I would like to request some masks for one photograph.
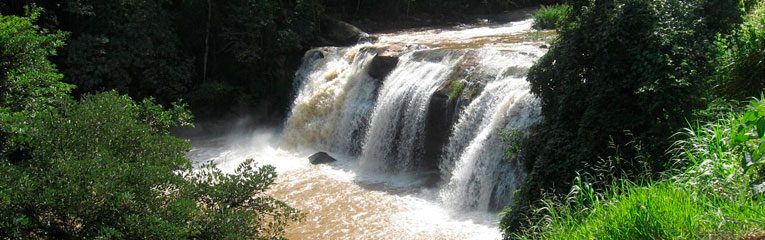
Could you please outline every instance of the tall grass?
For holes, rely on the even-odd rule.
[[[544,6],[537,11],[533,15],[533,23],[532,28],[537,30],[552,29],[556,29],[560,27],[566,19],[572,12],[572,8],[570,5],[562,4],[563,5]]]
[[[545,201],[545,206],[537,211],[543,211],[546,216],[532,228],[514,237],[526,239],[708,239],[731,238],[762,230],[765,225],[765,202],[751,198],[742,198],[735,200],[720,198],[700,193],[668,181],[664,181],[641,186],[626,182],[614,187],[600,199],[588,205],[578,201],[568,202]]]
[[[730,114],[725,118],[691,129],[686,129],[684,134],[687,138],[676,143],[680,161],[684,161],[688,166],[684,172],[674,178],[681,184],[706,192],[729,198],[735,198],[739,195],[745,195],[753,197],[761,196],[765,191],[765,131],[765,96],[758,100],[752,100],[743,113],[735,114]]]
[[[577,178],[571,193],[563,199],[546,198],[536,213],[541,218],[525,231],[509,237],[524,239],[739,239],[745,237],[749,239],[765,239],[765,196],[762,191],[765,185],[764,155],[765,147],[765,96],[759,100],[753,100],[744,112],[730,114],[722,119],[705,124],[698,124],[680,133],[685,139],[676,143],[674,153],[678,162],[678,174],[664,180],[639,184],[626,181],[618,181],[604,192],[597,192],[582,178]]]

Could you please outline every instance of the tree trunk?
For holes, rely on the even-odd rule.
[[[203,61],[203,82],[206,82],[207,74],[208,63],[209,49],[209,38],[210,32],[211,10],[211,0],[207,0],[207,19],[206,23],[205,44],[205,49]]]

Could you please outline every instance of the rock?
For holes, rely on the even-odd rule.
[[[369,36],[361,37],[358,42],[359,43],[376,43],[379,39],[379,37],[372,35],[367,35]]]
[[[321,164],[334,162],[337,160],[336,159],[332,157],[325,152],[319,152],[314,154],[309,157],[309,162],[312,164]]]
[[[429,170],[434,169],[438,169],[443,148],[448,142],[449,135],[451,134],[451,126],[453,125],[455,101],[449,101],[448,93],[444,91],[436,91],[431,96],[427,112],[426,119],[427,126],[424,132],[424,155],[422,160],[425,168]]]
[[[548,45],[544,44],[539,47],[542,49],[547,49],[550,47]]]
[[[371,61],[367,73],[372,77],[376,79],[380,80],[384,78],[396,67],[399,60],[397,56],[376,55]]]
[[[322,36],[328,40],[334,43],[333,45],[344,46],[348,46],[356,44],[362,39],[370,39],[369,35],[356,27],[348,23],[335,19],[327,17],[322,17],[320,24],[321,28]]]
[[[426,120],[426,128],[424,134],[425,141],[423,161],[425,166],[430,169],[438,169],[443,150],[447,143],[452,131],[452,127],[456,121],[459,114],[459,110],[470,103],[474,96],[470,96],[472,92],[479,90],[479,83],[489,79],[480,78],[481,71],[473,71],[474,67],[478,64],[477,51],[471,51],[466,54],[447,79],[431,96],[427,111]],[[451,96],[458,81],[463,81],[466,83],[456,92],[456,96]]]

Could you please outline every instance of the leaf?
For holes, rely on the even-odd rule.
[[[764,152],[765,154],[765,142],[761,142],[758,147],[758,148],[753,154],[753,161],[760,161],[763,155]]]
[[[758,119],[757,118],[756,113],[752,111],[747,111],[744,115],[742,121],[744,123],[749,124],[753,122]]]
[[[744,134],[738,134],[732,137],[732,145],[735,146],[740,144],[741,143],[745,142],[749,140],[749,136],[748,136]]]

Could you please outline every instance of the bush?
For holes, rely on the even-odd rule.
[[[556,29],[560,28],[570,15],[572,13],[572,9],[570,5],[561,4],[563,5],[544,6],[534,13],[533,18],[534,24],[533,22],[532,28],[537,30],[550,29]]]
[[[765,3],[759,3],[745,18],[745,22],[738,27],[730,36],[724,37],[718,37],[717,43],[718,55],[716,61],[718,68],[714,79],[722,96],[744,100],[750,97],[755,97],[759,95],[761,91],[765,90]]]
[[[3,189],[0,194],[3,215],[0,219],[0,235],[21,237],[28,236],[44,236],[54,238],[85,238],[141,236],[147,238],[221,238],[236,239],[262,237],[279,238],[286,223],[300,219],[301,215],[289,206],[263,194],[274,181],[276,171],[270,166],[254,168],[251,160],[246,162],[232,175],[224,174],[212,166],[193,172],[189,160],[184,157],[190,146],[187,141],[177,139],[169,134],[169,128],[188,119],[185,111],[179,108],[166,111],[148,100],[136,105],[130,98],[111,92],[86,97],[79,103],[72,101],[59,110],[38,115],[34,118],[32,130],[24,135],[26,141],[21,144],[28,152],[24,158],[1,162],[0,172]]]
[[[678,147],[676,151],[681,164],[689,166],[687,170],[675,178],[680,182],[692,186],[705,192],[714,193],[725,198],[736,198],[742,195],[753,197],[760,196],[765,193],[765,131],[765,97],[758,100],[752,101],[742,114],[731,114],[727,117],[707,124],[690,129],[686,129],[684,135],[686,139],[677,142]]]
[[[502,221],[510,232],[524,224],[529,207],[539,199],[543,190],[564,195],[577,171],[587,171],[585,167],[597,165],[602,158],[620,174],[617,178],[635,179],[641,175],[656,176],[673,165],[664,153],[672,143],[672,134],[686,126],[686,119],[693,119],[695,110],[705,108],[710,86],[706,80],[713,72],[714,46],[712,42],[719,29],[705,19],[716,19],[714,15],[703,15],[708,1],[662,0],[625,0],[591,1],[571,1],[573,14],[548,52],[530,70],[528,76],[532,92],[541,98],[543,121],[533,128],[523,148],[526,154],[523,163],[529,174],[522,185],[513,209]],[[738,9],[738,3],[716,5],[716,7]],[[611,181],[600,181],[595,184],[607,185]]]
[[[191,116],[181,103],[167,110],[150,99],[135,103],[131,98],[112,92],[88,95],[77,101],[67,95],[70,86],[59,82],[61,76],[47,59],[63,41],[63,34],[47,32],[34,25],[36,12],[30,17],[0,16],[0,46],[3,56],[0,74],[3,89],[0,103],[0,198],[0,235],[9,238],[60,239],[106,238],[111,239],[137,238],[160,239],[281,239],[286,224],[303,217],[298,211],[264,194],[276,177],[275,169],[269,166],[255,167],[252,161],[245,161],[232,176],[210,166],[197,170],[192,169],[191,163],[185,156],[190,146],[188,141],[175,138],[169,132],[171,127],[189,124]]]
[[[765,177],[763,152],[765,144],[765,98],[751,102],[743,113],[731,113],[725,118],[684,130],[683,135],[687,139],[676,142],[675,152],[679,162],[679,174],[663,181],[641,185],[625,181],[618,181],[604,192],[595,191],[591,182],[593,178],[577,177],[570,193],[563,198],[548,196],[542,200],[541,207],[534,210],[538,220],[523,231],[514,234],[509,237],[540,239],[709,239],[742,237],[749,234],[754,240],[763,237],[765,217],[765,203],[761,199],[765,185]]]
[[[0,16],[0,158],[12,155],[13,142],[9,138],[14,137],[15,133],[21,133],[29,131],[29,123],[27,117],[32,116],[36,113],[52,109],[59,105],[63,100],[68,99],[68,93],[74,86],[60,82],[63,77],[47,58],[52,55],[56,54],[56,49],[64,45],[65,34],[61,32],[51,32],[37,26],[33,23],[39,16],[41,12],[37,9],[27,9],[31,11],[31,17]]]

